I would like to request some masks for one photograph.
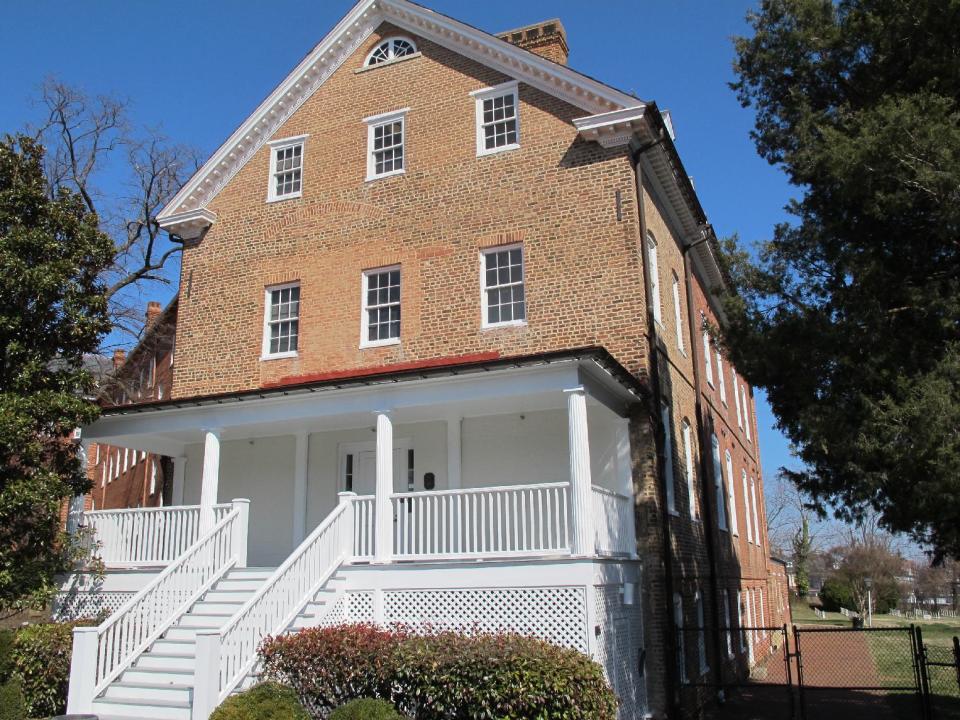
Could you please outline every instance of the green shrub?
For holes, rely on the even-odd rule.
[[[281,682],[294,688],[301,700],[315,717],[325,717],[330,711],[351,700],[359,698],[390,698],[390,681],[391,661],[397,647],[404,635],[367,624],[350,624],[327,628],[310,628],[296,634],[264,639],[260,649],[260,655],[263,661],[263,677]]]
[[[0,720],[24,720],[28,717],[21,687],[19,679],[11,678],[0,686]]]
[[[598,664],[576,650],[561,648],[541,640],[513,634],[486,634],[466,635],[450,632],[422,635],[385,631],[366,624],[307,630],[294,635],[268,639],[261,647],[265,675],[291,685],[315,718],[327,717],[329,711],[354,698],[378,698],[391,701],[402,714],[422,720],[487,720],[491,718],[529,718],[539,720],[615,720],[617,701]]]
[[[278,683],[264,682],[253,687],[246,691],[227,698],[212,714],[210,720],[309,720],[310,716],[299,701],[294,690]]]
[[[53,623],[30,625],[18,630],[13,643],[12,662],[12,672],[20,681],[29,717],[46,717],[65,713],[72,648],[72,631],[75,626],[91,624],[89,620],[75,623]]]
[[[12,671],[12,651],[15,632],[9,629],[0,629],[0,685],[6,682],[9,678]]]
[[[402,716],[396,711],[395,707],[388,702],[380,699],[364,698],[351,701],[333,711],[329,716],[329,720],[402,720]]]

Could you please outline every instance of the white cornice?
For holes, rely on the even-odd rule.
[[[646,105],[640,104],[634,106],[612,111],[574,119],[573,122],[583,140],[598,142],[604,149],[628,144],[636,132],[644,130]]]
[[[216,214],[205,208],[199,208],[182,212],[169,214],[158,221],[160,227],[185,239],[193,239],[216,222],[217,218]]]
[[[361,0],[307,56],[237,129],[161,211],[158,217],[163,227],[172,216],[202,208],[214,197],[276,131],[366,40],[379,24],[385,20],[561,99],[590,113],[603,113],[637,105],[636,98],[479,30],[405,0]]]

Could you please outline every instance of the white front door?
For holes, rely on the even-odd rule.
[[[341,464],[341,488],[352,491],[359,495],[374,495],[376,487],[376,454],[374,449],[345,447]],[[403,492],[407,491],[408,465],[407,447],[394,447],[393,458],[394,492]]]

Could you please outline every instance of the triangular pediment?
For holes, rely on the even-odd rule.
[[[420,36],[582,109],[588,116],[630,108],[642,114],[644,103],[632,96],[459,21],[405,0],[361,0],[295,68],[219,148],[158,214],[160,225],[185,236],[212,224],[216,219],[206,206],[277,130],[368,38],[384,21]]]

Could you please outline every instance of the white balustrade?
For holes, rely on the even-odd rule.
[[[401,558],[490,557],[524,555],[565,554],[570,552],[569,483],[561,483],[434,491],[394,494],[391,498],[394,520],[394,556]]]
[[[171,506],[160,508],[137,508],[86,512],[83,516],[83,525],[93,529],[91,541],[100,545],[93,553],[109,566],[136,565],[165,565],[171,563],[196,541],[199,535],[200,506]],[[221,504],[214,507],[215,522],[222,520],[231,510],[231,504]]]
[[[301,544],[230,620],[221,630],[198,632],[195,672],[193,717],[206,719],[214,708],[227,697],[253,668],[257,660],[257,650],[264,636],[281,633],[313,598],[342,563],[352,554],[355,542],[353,502],[350,497],[341,497],[340,504]]]
[[[353,558],[359,560],[368,560],[375,555],[375,528],[374,524],[375,498],[371,496],[357,496],[352,501],[354,512],[354,529]]]
[[[626,496],[598,486],[592,486],[594,540],[595,550],[598,555],[630,556],[636,553],[636,541],[632,531],[631,515],[632,509],[630,499]]]
[[[115,679],[204,593],[231,568],[244,558],[247,533],[249,501],[239,499],[219,521],[152,581],[98,627],[75,628],[68,699],[68,713],[89,713],[93,699]]]

